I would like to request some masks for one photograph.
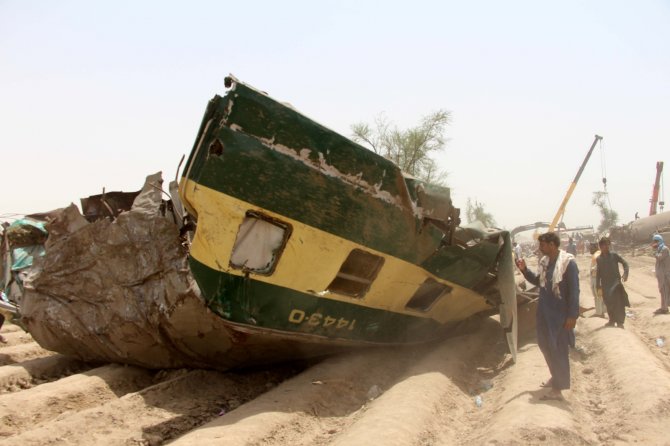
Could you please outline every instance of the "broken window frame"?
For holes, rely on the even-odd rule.
[[[377,277],[385,261],[384,257],[356,248],[350,251],[335,277],[326,288],[328,292],[344,295],[358,299],[362,299],[369,290],[372,284]],[[362,261],[368,263],[365,267],[369,267],[364,272],[364,274],[355,274],[356,272],[349,271],[353,265],[352,263]],[[374,263],[368,262],[373,259]],[[358,284],[358,288],[351,290],[357,286]],[[350,288],[345,287],[347,284]]]
[[[417,288],[417,289],[413,295],[408,301],[405,306],[406,309],[415,311],[426,312],[430,311],[435,306],[436,302],[453,291],[453,287],[429,277]],[[428,303],[423,305],[418,305],[418,303],[423,303],[424,299],[428,301]],[[416,304],[412,305],[413,301]]]
[[[288,223],[258,211],[249,210],[245,214],[244,219],[240,225],[231,253],[229,262],[229,266],[234,269],[241,270],[246,274],[252,273],[264,276],[269,276],[273,274],[279,261],[284,251],[289,238],[292,233],[292,226]],[[238,238],[240,234],[240,230],[246,220],[251,218],[259,220],[280,228],[284,231],[281,243],[278,247],[273,250],[272,254],[273,258],[271,263],[268,268],[262,270],[258,269],[250,268],[244,265],[233,263],[233,258],[235,254],[235,250],[238,245]]]

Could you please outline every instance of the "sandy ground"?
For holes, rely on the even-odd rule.
[[[446,341],[421,347],[370,350],[332,357],[313,364],[292,364],[233,373],[186,369],[157,371],[111,364],[87,364],[41,349],[27,334],[9,323],[1,329],[8,342],[0,347],[0,444],[15,445],[366,445],[516,445],[565,445],[670,444],[670,358],[666,339],[670,343],[670,315],[652,316],[659,302],[652,257],[622,251],[632,268],[627,287],[632,305],[625,329],[603,327],[606,321],[587,311],[577,324],[577,347],[572,353],[572,389],[565,392],[566,402],[544,401],[539,398],[547,391],[539,386],[549,375],[532,330],[521,337],[517,362],[512,364],[499,326],[493,318],[480,319],[478,327]],[[579,257],[583,307],[593,307],[588,281],[589,256]]]

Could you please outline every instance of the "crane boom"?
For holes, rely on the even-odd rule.
[[[593,142],[575,177],[569,187],[567,192],[557,212],[548,229],[548,232],[552,232],[554,230],[560,219],[563,215],[567,204],[586,165],[598,141],[599,141],[603,138],[596,134]]]
[[[650,200],[650,207],[649,216],[657,214],[657,207],[660,185],[660,181],[664,162],[660,161],[656,163],[656,176],[655,181],[652,192],[652,196]]]

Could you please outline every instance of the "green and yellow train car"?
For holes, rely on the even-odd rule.
[[[401,344],[422,342],[442,337],[449,327],[477,313],[499,311],[513,351],[515,342],[514,332],[516,304],[510,237],[503,231],[460,227],[459,210],[453,207],[448,188],[431,185],[403,174],[396,165],[230,76],[226,79],[227,95],[214,97],[208,105],[193,149],[185,166],[179,186],[180,197],[194,226],[190,248],[190,269],[209,308],[225,321],[235,342],[260,342],[267,346],[306,345],[320,351],[329,346]]]

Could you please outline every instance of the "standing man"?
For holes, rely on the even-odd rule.
[[[629,267],[627,263],[618,253],[609,251],[611,243],[609,237],[602,237],[599,242],[599,246],[601,253],[597,260],[596,283],[596,287],[602,291],[605,304],[608,312],[609,320],[605,325],[611,327],[616,325],[620,328],[624,329],[625,313],[625,307],[630,305],[627,294],[622,283],[622,278],[619,268],[619,263],[623,266],[624,270],[623,277],[623,282],[627,281],[629,271]]]
[[[572,237],[570,237],[567,246],[566,251],[570,254],[574,256],[576,256],[577,252],[577,247]]]
[[[606,318],[605,314],[607,311],[602,294],[602,290],[598,289],[596,284],[597,270],[597,260],[601,253],[596,243],[591,243],[589,248],[591,255],[590,279],[591,281],[591,290],[594,297],[595,311],[595,316]]]
[[[540,287],[537,311],[537,335],[538,345],[544,356],[552,378],[542,385],[552,389],[541,399],[563,400],[562,390],[570,388],[569,346],[575,347],[574,329],[579,312],[579,275],[574,256],[560,249],[560,238],[553,231],[538,236],[540,251],[543,255],[539,262],[537,275],[528,269],[523,258],[516,263],[518,267],[529,282]]]
[[[0,313],[0,328],[1,328],[5,321],[5,316],[1,311]],[[7,342],[6,338],[2,335],[0,333],[0,343],[2,343],[6,344]],[[3,294],[4,296],[4,293]]]
[[[654,314],[668,314],[670,303],[670,249],[665,245],[663,237],[657,233],[652,239],[652,246],[655,250],[656,263],[655,266],[655,271],[661,296],[661,307],[654,312]]]

